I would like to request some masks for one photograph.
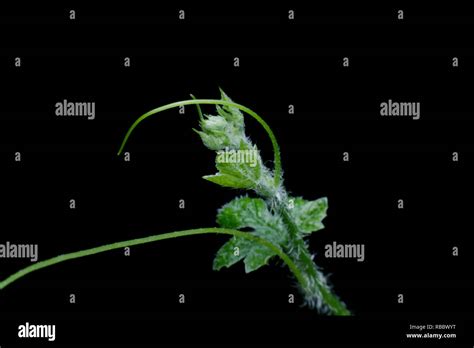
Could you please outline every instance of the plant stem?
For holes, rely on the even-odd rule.
[[[306,286],[306,280],[294,262],[279,247],[268,241],[257,236],[237,230],[221,228],[201,228],[172,232],[119,242],[113,243],[79,251],[61,255],[42,261],[36,263],[24,268],[8,277],[0,282],[0,290],[15,282],[21,278],[31,273],[50,266],[67,261],[101,253],[112,250],[133,246],[150,243],[162,240],[194,235],[209,234],[213,233],[230,235],[245,238],[251,240],[269,248],[277,254],[287,265],[298,281],[302,286]]]
[[[309,306],[316,307],[320,310],[327,308],[331,314],[342,316],[352,315],[345,305],[331,290],[326,283],[324,276],[313,261],[311,256],[305,243],[291,214],[284,202],[278,201],[277,208],[282,217],[284,222],[287,227],[289,232],[290,244],[291,249],[286,251],[289,256],[306,277],[306,282],[299,284],[306,284],[306,287],[302,287],[302,291]]]
[[[187,100],[175,102],[153,109],[140,116],[135,121],[128,130],[124,138],[117,154],[117,156],[121,154],[131,134],[139,123],[150,116],[169,109],[187,105],[199,105],[204,104],[219,105],[223,105],[231,107],[235,107],[243,111],[257,120],[267,133],[272,143],[274,155],[274,179],[275,187],[278,188],[281,181],[281,159],[279,147],[275,136],[273,132],[266,122],[256,113],[250,109],[240,104],[223,100],[205,99],[193,99],[191,100]]]

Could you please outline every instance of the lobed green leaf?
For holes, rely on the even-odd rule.
[[[326,197],[321,198],[313,201],[307,201],[300,197],[294,199],[294,206],[291,210],[295,222],[300,232],[307,234],[320,230],[324,228],[322,221],[327,215],[328,202]]]
[[[264,200],[257,198],[252,198],[244,196],[235,199],[222,207],[219,211],[217,217],[217,222],[221,227],[234,229],[251,228],[254,234],[276,245],[281,245],[287,242],[287,235],[285,226],[280,216],[273,214],[268,208],[267,204]],[[276,256],[275,252],[270,249],[258,244],[249,245],[245,239],[233,238],[222,247],[217,253],[214,265],[220,268],[224,266],[228,267],[244,258],[245,267],[246,273],[251,272],[267,264],[271,257]],[[235,247],[239,248],[240,255],[235,256]]]

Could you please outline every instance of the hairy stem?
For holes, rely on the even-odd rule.
[[[232,229],[218,228],[201,228],[172,232],[119,242],[113,243],[79,251],[61,255],[42,261],[36,263],[24,268],[8,277],[0,282],[0,290],[15,282],[21,278],[33,272],[67,261],[93,255],[112,250],[133,246],[150,243],[162,240],[194,235],[209,234],[213,233],[230,235],[245,238],[253,241],[271,249],[283,260],[297,279],[301,286],[306,286],[306,280],[297,266],[281,249],[272,243],[266,240],[248,233]]]
[[[324,276],[319,270],[317,266],[314,262],[297,226],[293,220],[292,215],[286,207],[286,202],[281,201],[281,195],[278,200],[272,195],[273,190],[268,194],[260,192],[267,200],[276,203],[276,207],[283,219],[288,229],[290,241],[288,247],[284,247],[286,254],[273,245],[273,250],[278,249],[277,254],[284,260],[295,275],[299,283],[307,304],[311,307],[316,307],[321,311],[326,311],[332,314],[339,315],[351,315],[345,305],[331,290],[327,284]],[[281,179],[281,160],[279,147],[273,132],[266,122],[258,115],[250,109],[242,105],[232,102],[224,100],[202,99],[197,99],[192,95],[193,100],[186,100],[168,104],[152,110],[139,117],[132,125],[126,134],[118,153],[120,155],[130,135],[139,123],[150,116],[169,109],[185,105],[196,105],[199,116],[202,121],[203,117],[200,105],[205,104],[223,105],[237,108],[255,118],[263,127],[269,136],[273,146],[274,156],[274,184],[276,189],[280,189]]]
[[[344,303],[333,293],[327,284],[324,276],[313,261],[306,245],[291,214],[287,207],[285,202],[277,201],[276,208],[288,229],[290,241],[288,247],[284,248],[286,252],[305,277],[305,282],[299,282],[302,292],[305,297],[306,303],[311,307],[317,307],[320,312],[328,312],[335,315],[342,316],[352,315],[346,307]]]
[[[148,117],[166,110],[187,105],[200,105],[204,104],[221,105],[238,108],[239,110],[243,111],[258,121],[261,126],[265,129],[272,143],[274,155],[274,179],[275,187],[279,187],[281,179],[281,159],[279,146],[273,132],[266,122],[256,113],[250,109],[240,104],[223,100],[205,99],[194,99],[190,100],[187,100],[175,102],[153,109],[140,116],[135,121],[128,130],[124,138],[117,154],[117,156],[121,154],[131,134],[138,124]]]

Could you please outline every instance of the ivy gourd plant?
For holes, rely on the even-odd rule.
[[[323,221],[326,216],[328,205],[327,197],[314,200],[306,200],[301,197],[293,197],[288,193],[283,184],[279,146],[271,129],[265,121],[252,110],[242,105],[235,103],[221,90],[221,99],[191,99],[168,104],[150,111],[138,118],[131,126],[126,134],[118,153],[120,156],[131,134],[137,125],[147,117],[169,109],[186,105],[196,105],[200,120],[200,129],[195,130],[206,147],[216,152],[216,163],[217,173],[204,176],[206,180],[224,187],[248,191],[245,195],[239,196],[219,209],[217,215],[217,223],[220,227],[202,228],[167,233],[110,244],[63,255],[31,265],[0,282],[0,290],[29,273],[61,262],[124,247],[191,235],[214,233],[230,235],[230,239],[218,250],[213,262],[213,269],[217,270],[231,266],[243,260],[246,273],[252,272],[268,264],[271,259],[278,257],[289,267],[296,279],[305,304],[323,314],[351,315],[345,305],[332,291],[325,277],[313,260],[313,256],[308,249],[307,239],[311,234],[324,228]],[[245,133],[244,116],[244,112],[257,120],[267,133],[272,143],[274,154],[274,166],[273,170],[265,166],[257,147]],[[211,104],[216,106],[217,115],[203,115],[200,105]],[[246,156],[240,154],[251,154],[252,161],[241,160]],[[224,154],[232,154],[226,159]],[[253,196],[249,196],[248,192],[253,192]]]

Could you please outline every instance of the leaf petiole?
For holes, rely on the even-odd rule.
[[[302,286],[306,285],[306,281],[293,261],[278,247],[272,243],[264,239],[254,235],[237,230],[222,228],[200,228],[194,229],[178,231],[161,234],[103,245],[101,246],[61,255],[42,261],[35,263],[16,272],[0,282],[0,290],[15,282],[21,278],[31,273],[50,266],[67,261],[97,254],[108,251],[139,245],[150,243],[162,240],[194,235],[209,234],[213,233],[230,235],[247,239],[260,244],[270,249],[278,255],[288,266]]]

